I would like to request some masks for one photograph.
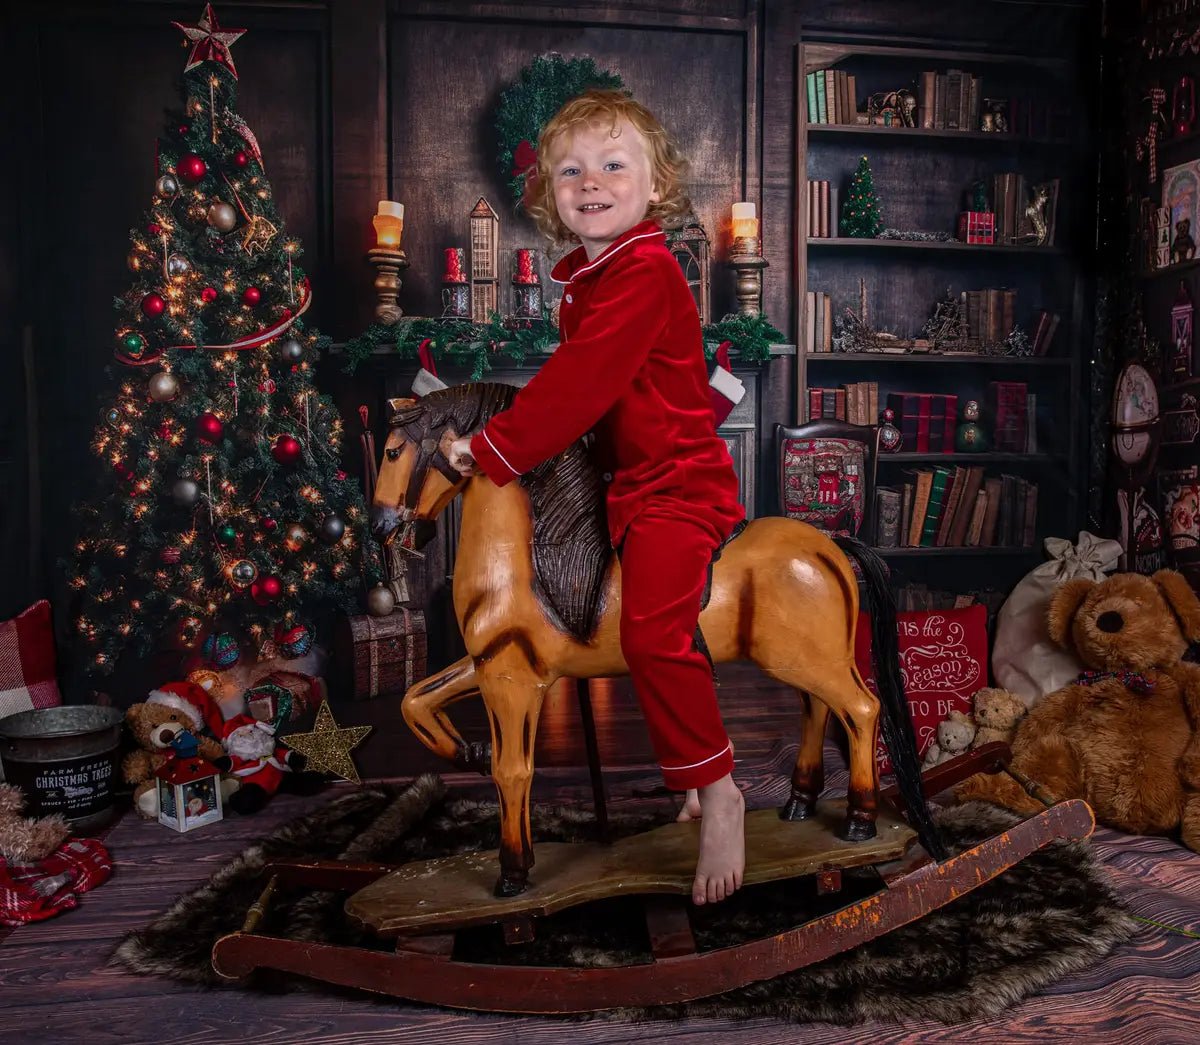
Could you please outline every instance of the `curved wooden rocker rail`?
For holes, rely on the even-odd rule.
[[[276,938],[254,932],[278,883],[354,891],[377,882],[395,869],[381,865],[348,865],[335,862],[275,865],[263,869],[268,884],[240,931],[219,939],[213,949],[213,967],[222,977],[243,978],[258,968],[269,968],[424,1003],[476,1010],[521,1013],[565,1013],[682,1002],[717,994],[813,964],[908,923],[982,885],[1054,840],[1088,838],[1094,827],[1093,811],[1081,800],[1052,803],[1046,810],[940,864],[928,860],[918,848],[908,857],[876,865],[887,887],[874,895],[778,935],[714,951],[695,952],[683,898],[648,896],[647,918],[654,958],[649,962],[605,968],[578,968],[466,963],[452,960],[453,935],[401,937],[394,952]],[[926,778],[929,794],[950,786],[975,772],[1006,770],[1007,746],[998,743],[964,755],[931,771]],[[505,925],[510,943],[524,938],[520,916]],[[836,870],[827,870],[818,877],[836,888]]]

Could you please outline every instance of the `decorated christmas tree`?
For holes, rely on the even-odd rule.
[[[339,446],[343,425],[331,401],[313,388],[319,337],[303,324],[313,293],[299,262],[301,245],[285,233],[257,141],[236,110],[237,75],[229,49],[243,30],[222,30],[208,5],[196,25],[178,25],[191,44],[183,78],[184,110],[171,116],[159,142],[150,208],[132,234],[127,263],[134,280],[116,303],[116,391],[94,436],[93,449],[103,464],[101,491],[78,509],[80,525],[72,583],[78,594],[77,634],[94,673],[109,671],[126,647],[142,655],[161,643],[175,649],[205,641],[214,660],[227,665],[242,651],[255,655],[303,652],[312,641],[314,624],[329,610],[357,611],[364,585],[378,579],[378,553],[370,538],[360,487],[339,468]]]
[[[875,238],[884,226],[873,184],[873,176],[866,156],[862,156],[852,177],[848,194],[843,204],[840,225],[840,235],[851,237]]]

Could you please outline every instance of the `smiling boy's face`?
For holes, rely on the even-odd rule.
[[[660,194],[654,185],[649,150],[643,137],[628,121],[621,119],[614,126],[606,123],[582,126],[563,136],[553,147],[552,181],[556,206],[563,223],[579,238],[590,260],[596,257],[631,228],[644,220],[650,204],[660,200]]]

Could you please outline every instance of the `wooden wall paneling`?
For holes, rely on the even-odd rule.
[[[338,338],[353,337],[373,322],[374,295],[372,287],[375,272],[364,262],[366,251],[376,243],[371,221],[378,200],[389,198],[389,159],[387,19],[386,0],[344,0],[330,4],[332,195],[333,255],[336,307],[332,319]]]
[[[536,248],[544,281],[552,264],[533,225],[513,203],[495,162],[496,146],[492,124],[500,92],[533,56],[550,51],[593,57],[600,68],[612,70],[679,138],[693,165],[692,196],[698,216],[712,237],[716,259],[728,240],[729,206],[743,192],[757,191],[746,183],[745,160],[754,140],[745,123],[745,32],[654,24],[582,23],[573,9],[551,22],[527,19],[546,17],[548,9],[523,5],[504,8],[505,19],[477,16],[476,5],[404,5],[390,28],[393,109],[391,114],[393,198],[405,203],[409,269],[400,303],[408,314],[429,315],[440,309],[439,283],[443,248],[467,242],[467,215],[480,195],[501,215],[502,273],[510,272],[512,253],[518,247]],[[734,308],[732,273],[718,262],[713,265],[714,315]],[[429,54],[487,55],[487,60],[450,63],[431,76]],[[501,311],[510,309],[511,286],[501,279]]]

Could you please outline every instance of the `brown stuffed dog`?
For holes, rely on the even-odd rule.
[[[1057,643],[1072,647],[1088,669],[1074,682],[1048,695],[1023,718],[1012,744],[1012,766],[1040,783],[1058,799],[1083,798],[1091,805],[1099,822],[1135,834],[1164,834],[1179,829],[1188,848],[1200,850],[1200,666],[1180,661],[1190,641],[1200,640],[1200,602],[1180,573],[1162,569],[1150,577],[1120,573],[1098,583],[1088,579],[1074,579],[1058,587],[1049,607],[1049,634]],[[1007,774],[975,775],[958,788],[958,797],[987,799],[1025,813],[1043,809]]]

